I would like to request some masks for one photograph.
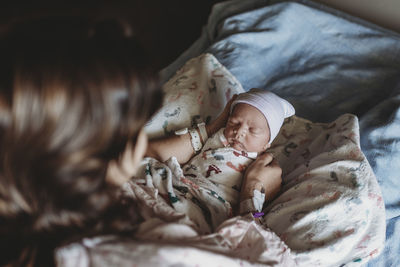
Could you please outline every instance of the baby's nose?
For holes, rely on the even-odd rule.
[[[246,130],[242,127],[239,128],[234,130],[235,138],[238,139],[244,137],[246,133]]]

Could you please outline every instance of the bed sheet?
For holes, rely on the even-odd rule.
[[[400,239],[400,193],[400,122],[400,38],[398,34],[320,4],[305,0],[293,1],[274,1],[251,0],[247,1],[229,1],[215,5],[200,38],[174,62],[160,73],[165,80],[172,76],[187,60],[204,52],[212,53],[242,84],[245,90],[255,87],[268,89],[287,99],[295,106],[297,115],[313,121],[325,122],[330,121],[344,113],[353,113],[359,117],[361,147],[376,175],[382,190],[386,209],[387,229],[387,237],[385,251],[380,257],[369,263],[370,266],[400,266],[400,251],[398,243]]]

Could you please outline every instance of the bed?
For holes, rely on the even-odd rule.
[[[175,61],[161,71],[161,77],[168,91],[163,110],[147,126],[151,136],[163,135],[185,126],[197,123],[196,119],[211,120],[223,106],[224,100],[216,103],[215,99],[227,100],[232,94],[248,90],[254,87],[268,89],[288,100],[295,106],[298,120],[287,122],[285,129],[295,135],[294,129],[300,125],[305,129],[317,129],[319,133],[312,137],[316,140],[342,131],[333,127],[350,123],[353,130],[336,138],[362,149],[355,154],[341,153],[345,162],[361,161],[363,167],[336,166],[353,178],[353,188],[364,178],[369,181],[370,189],[362,200],[371,206],[375,205],[380,208],[367,214],[370,234],[355,242],[360,247],[369,242],[376,244],[381,240],[373,240],[377,232],[386,231],[385,243],[377,249],[368,251],[369,255],[348,255],[340,261],[323,261],[330,249],[318,250],[322,245],[318,242],[301,255],[317,255],[311,262],[316,265],[327,266],[400,266],[400,196],[398,192],[400,188],[400,126],[399,122],[400,88],[400,35],[322,5],[309,1],[230,1],[216,4],[199,39]],[[71,266],[78,266],[77,262],[97,262],[95,257],[82,256],[88,249],[118,252],[121,259],[132,260],[133,254],[138,256],[138,265],[145,264],[142,258],[152,258],[150,265],[167,264],[195,265],[199,263],[206,265],[217,261],[231,265],[304,265],[307,261],[297,260],[286,253],[295,246],[287,239],[288,247],[278,239],[286,241],[285,233],[280,232],[278,238],[275,234],[239,218],[230,220],[218,228],[217,234],[211,237],[206,231],[200,237],[188,226],[192,222],[182,215],[186,207],[172,209],[165,203],[158,203],[154,198],[157,194],[171,196],[168,188],[179,186],[168,175],[160,174],[158,178],[143,176],[143,184],[151,185],[150,189],[131,184],[125,187],[127,194],[143,197],[138,199],[153,209],[144,211],[153,222],[142,226],[141,242],[118,245],[112,237],[87,240],[83,250],[78,246],[70,246],[58,252],[59,263],[68,256],[77,259]],[[273,246],[269,248],[276,261],[261,260],[269,257],[264,252],[252,254],[240,247],[231,236],[237,236],[242,240],[254,240],[254,232],[260,233],[265,239],[253,242],[254,247],[262,247],[267,239]],[[203,82],[207,88],[226,87],[225,91],[216,98],[194,95],[195,89],[203,84],[199,81],[191,81],[192,77],[201,77],[203,72],[214,78]],[[177,233],[191,242],[163,243],[161,233]],[[344,227],[332,232],[337,240],[350,236],[358,230]],[[153,218],[155,213],[173,223],[158,228],[160,221]],[[285,203],[279,201],[265,210],[272,214]],[[343,197],[329,191],[324,197],[335,202]],[[294,220],[303,222],[306,214],[299,209]],[[298,167],[291,158],[285,168],[294,171]],[[343,255],[345,248],[332,245],[330,250]],[[330,169],[329,178],[338,181],[337,175]],[[278,224],[272,215],[268,218],[270,225]],[[356,183],[352,172],[361,169]],[[179,98],[185,103],[181,106],[176,106],[174,101]],[[310,193],[311,188],[308,184],[302,192]],[[343,203],[345,209],[350,206],[349,198]],[[156,165],[153,172],[158,172],[164,167]],[[206,71],[191,66],[208,66]],[[294,172],[284,171],[285,176],[291,177]],[[285,144],[283,150],[297,147]],[[180,185],[192,183],[189,178]],[[143,165],[145,174],[149,161]],[[223,81],[222,77],[228,76],[232,79]],[[186,110],[187,105],[195,109],[190,111]],[[230,246],[224,246],[223,242],[230,242]],[[316,238],[314,233],[307,238]],[[183,196],[172,195],[172,199]]]

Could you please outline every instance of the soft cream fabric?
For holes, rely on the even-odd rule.
[[[124,185],[124,194],[135,199],[145,220],[139,227],[134,240],[127,241],[113,237],[94,238],[59,249],[56,255],[57,263],[61,266],[129,266],[134,262],[139,266],[166,266],[170,265],[191,266],[295,266],[295,262],[302,266],[359,266],[382,251],[385,237],[385,214],[382,196],[374,174],[360,148],[358,122],[354,115],[346,114],[331,123],[315,123],[293,116],[285,121],[270,150],[278,160],[283,170],[283,192],[265,208],[266,215],[260,227],[248,217],[235,217],[218,224],[215,233],[199,234],[198,228],[205,227],[212,228],[205,218],[200,226],[191,218],[198,215],[199,223],[204,216],[199,205],[184,212],[175,208],[170,202],[179,197],[187,190],[167,181],[179,181],[189,190],[204,186],[199,181],[179,174],[178,169],[165,172],[154,164],[152,169],[142,165],[143,179],[134,179]],[[233,94],[243,92],[241,85],[212,55],[207,54],[191,60],[164,86],[166,93],[165,105],[147,126],[147,131],[154,137],[191,125],[201,119],[205,121],[215,118]],[[203,209],[208,205],[216,211],[226,211],[227,204],[210,195],[211,203],[203,203]]]

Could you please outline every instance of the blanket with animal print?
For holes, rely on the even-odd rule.
[[[277,137],[269,150],[279,162],[283,170],[283,184],[281,194],[273,201],[264,205],[263,227],[276,233],[288,246],[299,264],[306,266],[321,266],[360,265],[379,254],[383,250],[385,235],[385,213],[382,195],[374,174],[360,147],[358,119],[355,115],[345,114],[330,123],[316,123],[294,116],[286,121]],[[225,186],[214,176],[224,172],[220,166],[239,166],[216,150],[210,150],[204,155],[209,161],[197,174],[193,162],[181,167],[174,158],[163,163],[147,158],[142,164],[138,179],[133,179],[131,183],[155,190],[154,201],[166,201],[180,215],[179,222],[190,227],[199,235],[206,235],[211,233],[226,220],[235,216],[235,194],[228,193],[231,189],[240,190],[234,178],[223,178],[229,184]],[[208,122],[217,116],[232,95],[244,91],[239,82],[209,53],[188,61],[164,86],[166,94],[164,106],[146,127],[150,136],[159,136],[197,123],[201,120]]]

